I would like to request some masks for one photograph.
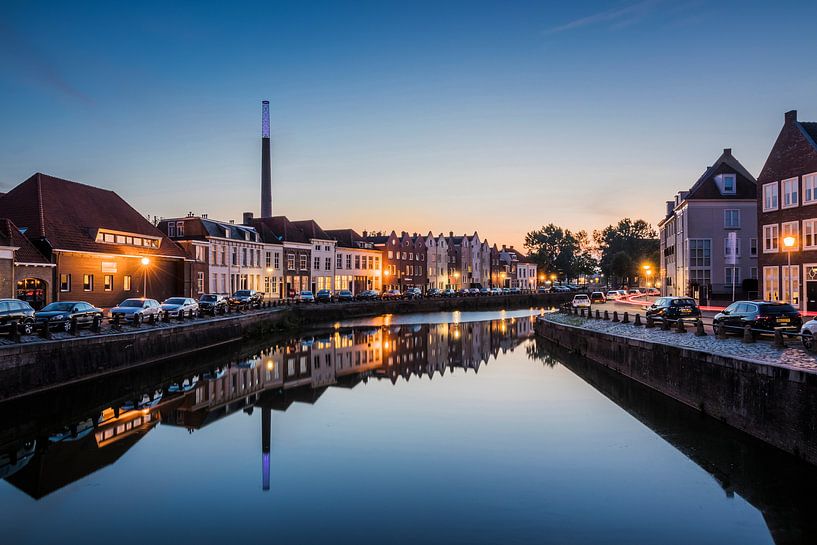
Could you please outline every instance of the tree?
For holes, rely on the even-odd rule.
[[[634,221],[629,218],[624,218],[615,225],[610,225],[600,231],[594,231],[593,238],[600,256],[599,264],[603,273],[612,278],[618,278],[620,282],[631,281],[636,277],[640,276],[642,265],[648,264],[656,271],[659,261],[659,245],[656,232],[649,223],[639,219]]]
[[[584,231],[580,231],[574,234],[570,230],[562,228],[551,223],[538,230],[530,231],[525,238],[525,247],[528,251],[531,259],[538,264],[542,271],[548,274],[555,274],[565,278],[574,278],[580,274],[592,274],[596,266],[595,260],[592,255],[592,245],[589,235]]]

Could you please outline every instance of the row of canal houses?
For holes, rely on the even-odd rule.
[[[797,111],[785,112],[783,126],[759,174],[756,179],[727,148],[688,190],[679,192],[667,205],[666,216],[659,222],[661,269],[660,282],[663,295],[692,295],[704,302],[725,302],[745,298],[787,301],[801,310],[817,312],[817,173],[817,123],[798,121]]]
[[[155,225],[112,191],[37,173],[0,197],[0,298],[18,297],[37,307],[58,300],[84,300],[101,307],[111,307],[127,297],[148,297],[161,300],[175,295],[198,297],[205,293],[230,294],[245,288],[262,292],[267,299],[289,298],[303,290],[353,291],[419,288],[457,289],[475,287],[517,287],[531,289],[536,287],[536,266],[514,248],[492,246],[478,235],[397,233],[359,233],[352,229],[324,229],[313,219],[294,221],[285,216],[257,217],[245,212],[241,222],[214,220],[205,214],[163,219]]]

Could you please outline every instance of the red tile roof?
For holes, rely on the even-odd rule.
[[[31,240],[44,239],[55,249],[103,253],[139,255],[156,255],[185,258],[184,250],[168,238],[143,216],[113,191],[98,188],[37,173],[0,198],[0,217],[9,217],[18,227],[26,229],[25,234]],[[99,228],[161,238],[159,248],[139,247],[121,244],[99,243],[94,239]]]
[[[15,224],[10,220],[5,218],[0,218],[0,246],[13,247],[19,248],[15,252],[15,256],[14,261],[18,263],[39,264],[45,264],[50,262],[19,230]]]

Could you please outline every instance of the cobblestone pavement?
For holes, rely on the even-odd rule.
[[[594,319],[590,320],[577,316],[558,313],[551,313],[544,316],[544,319],[575,326],[590,330],[652,342],[687,348],[719,355],[735,357],[759,363],[777,365],[805,370],[813,370],[817,372],[817,356],[806,351],[796,339],[787,339],[785,348],[775,347],[771,341],[761,340],[752,344],[744,344],[739,336],[730,336],[726,339],[718,339],[710,334],[704,337],[694,336],[694,326],[688,324],[687,333],[677,333],[673,331],[663,331],[657,327],[653,329],[608,321]]]

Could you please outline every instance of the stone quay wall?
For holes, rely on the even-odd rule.
[[[687,405],[767,443],[801,458],[811,464],[817,464],[817,373],[811,370],[750,360],[741,357],[719,354],[663,343],[586,329],[574,324],[560,322],[552,317],[545,316],[536,321],[536,334],[555,344]]]

